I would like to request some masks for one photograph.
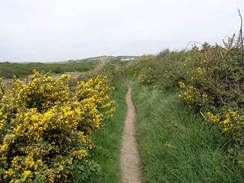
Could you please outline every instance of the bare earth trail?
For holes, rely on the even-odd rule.
[[[126,118],[124,126],[122,141],[121,155],[120,158],[121,173],[122,183],[141,183],[142,176],[142,172],[140,168],[140,163],[138,149],[138,145],[136,141],[135,134],[135,127],[136,113],[135,108],[133,104],[131,95],[132,85],[130,82],[128,85],[128,91],[126,96],[127,110]]]

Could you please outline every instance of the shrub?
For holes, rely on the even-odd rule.
[[[216,45],[211,45],[204,43],[201,48],[194,46],[191,50],[185,51],[171,51],[167,50],[163,51],[158,55],[149,59],[144,59],[137,61],[138,65],[132,65],[129,71],[134,73],[136,79],[141,83],[150,87],[156,87],[163,90],[180,91],[180,96],[186,104],[192,108],[194,112],[198,112],[202,114],[207,121],[213,122],[223,135],[223,145],[226,151],[230,152],[237,157],[241,154],[240,149],[243,144],[244,113],[243,109],[244,105],[244,68],[241,53],[242,47],[238,41],[235,42],[234,35],[228,42],[224,42],[224,46]]]
[[[212,46],[206,43],[198,51],[198,55],[195,59],[195,69],[190,74],[191,79],[187,81],[186,87],[181,87],[183,90],[181,97],[198,111],[202,111],[206,113],[206,117],[211,121],[218,124],[223,133],[228,136],[228,144],[232,146],[237,145],[239,146],[243,143],[241,139],[243,135],[243,122],[241,122],[243,119],[243,102],[244,80],[243,73],[244,69],[241,58],[241,52],[239,47],[230,45],[233,41],[231,43],[226,45],[226,47],[222,47],[218,45]]]
[[[12,82],[12,87],[5,90],[0,102],[0,182],[67,182],[71,182],[77,172],[84,176],[88,174],[82,174],[81,166],[88,166],[91,164],[87,158],[89,152],[93,147],[91,136],[95,129],[100,127],[103,119],[110,116],[114,110],[112,106],[114,102],[109,98],[108,93],[112,88],[108,86],[106,77],[98,75],[95,79],[91,79],[86,82],[81,81],[73,88],[69,86],[70,75],[64,75],[59,79],[54,79],[47,74],[41,75],[35,72],[26,83],[17,79]]]

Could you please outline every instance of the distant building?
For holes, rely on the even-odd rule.
[[[124,61],[131,61],[136,59],[134,58],[122,58],[119,60]]]

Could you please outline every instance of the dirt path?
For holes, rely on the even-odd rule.
[[[136,115],[135,108],[133,104],[131,96],[131,91],[132,85],[130,82],[128,85],[128,92],[126,96],[126,102],[128,107],[127,109],[127,113],[125,123],[122,140],[122,146],[121,153],[120,162],[122,177],[122,182],[125,183],[141,183],[142,171],[141,173],[140,165],[138,149],[137,147],[138,147],[135,137],[135,126],[134,124],[136,119]]]

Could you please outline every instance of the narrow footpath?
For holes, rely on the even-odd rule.
[[[127,108],[127,112],[124,127],[122,141],[122,146],[120,159],[121,173],[122,183],[141,183],[142,177],[142,172],[140,168],[140,163],[138,149],[138,145],[136,141],[135,134],[135,129],[136,113],[135,108],[132,101],[131,93],[132,87],[132,83],[128,83],[128,91],[126,97]]]

